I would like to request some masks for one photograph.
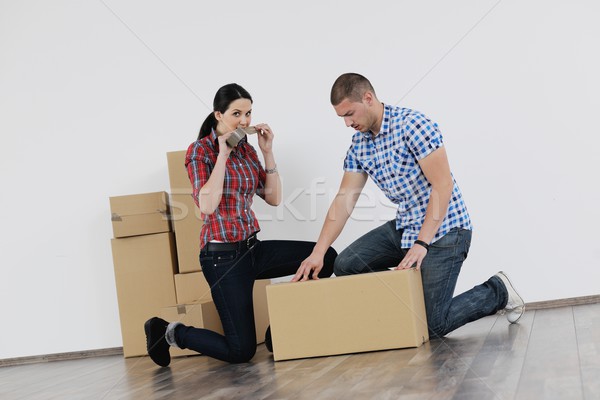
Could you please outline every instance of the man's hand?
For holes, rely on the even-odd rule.
[[[320,271],[323,267],[323,256],[313,253],[302,262],[297,272],[292,279],[292,282],[303,281],[307,281],[311,277],[316,280]]]
[[[408,269],[412,267],[412,266],[416,264],[416,269],[420,271],[421,264],[427,253],[427,249],[419,245],[414,245],[407,253],[403,259],[399,264],[394,270],[399,270]]]

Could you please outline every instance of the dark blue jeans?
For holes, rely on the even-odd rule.
[[[182,325],[175,327],[175,337],[177,345],[182,348],[187,348],[223,361],[234,363],[248,362],[255,355],[257,342],[253,308],[253,287],[255,279],[267,279],[287,276],[295,274],[302,261],[310,255],[314,247],[315,242],[273,240],[275,241],[259,241],[250,249],[226,251],[205,251],[206,247],[200,252],[200,261],[203,273],[211,288],[212,297],[218,311],[224,331],[224,336],[209,330]],[[320,278],[332,276],[334,261],[337,255],[333,248],[329,248],[324,258],[324,266],[319,274]]]
[[[501,280],[494,276],[483,283],[453,298],[456,284],[463,262],[467,257],[471,240],[471,231],[455,228],[437,241],[431,244],[428,252],[421,265],[421,272],[429,333],[431,338],[441,337],[467,323],[495,313],[505,307],[508,299],[508,294]],[[335,260],[334,270],[335,276],[381,271],[398,265],[408,250],[400,247],[402,231],[396,230],[396,221],[392,220],[362,236],[345,249]]]

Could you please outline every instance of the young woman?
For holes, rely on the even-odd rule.
[[[200,261],[204,275],[211,288],[212,297],[220,316],[225,336],[209,330],[186,326],[178,322],[170,323],[155,317],[146,322],[145,327],[149,355],[156,364],[166,367],[170,362],[169,346],[185,348],[231,363],[248,362],[256,352],[256,339],[252,295],[254,280],[294,275],[302,261],[310,255],[316,243],[310,242],[277,240],[259,241],[256,235],[261,228],[251,207],[255,193],[274,207],[281,202],[281,185],[273,153],[273,132],[266,123],[253,125],[258,134],[258,143],[265,162],[265,169],[260,163],[256,150],[244,137],[234,149],[225,143],[234,130],[251,126],[252,99],[249,92],[234,83],[221,87],[215,95],[213,110],[203,123],[197,140],[189,146],[186,157],[186,165],[193,188],[193,196],[203,215],[204,223],[200,235]],[[332,273],[336,252],[330,247],[326,253],[324,267],[317,277],[329,277]]]

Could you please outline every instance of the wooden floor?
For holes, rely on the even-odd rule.
[[[201,356],[174,359],[169,368],[158,368],[146,357],[127,359],[117,356],[110,356],[68,361],[61,361],[0,368],[0,399],[312,399],[600,399],[600,303],[527,312],[518,324],[509,325],[503,315],[491,316],[463,327],[441,340],[434,340],[420,348],[366,353],[290,361],[274,362],[271,354],[261,344],[251,364],[230,365]]]

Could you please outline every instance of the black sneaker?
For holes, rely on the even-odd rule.
[[[167,367],[170,363],[169,345],[165,339],[165,335],[168,324],[168,322],[160,318],[154,317],[144,323],[144,328],[146,336],[148,354],[156,364],[162,367]]]
[[[267,349],[269,352],[273,352],[272,340],[270,326],[268,326],[268,327],[265,334],[265,345]]]

